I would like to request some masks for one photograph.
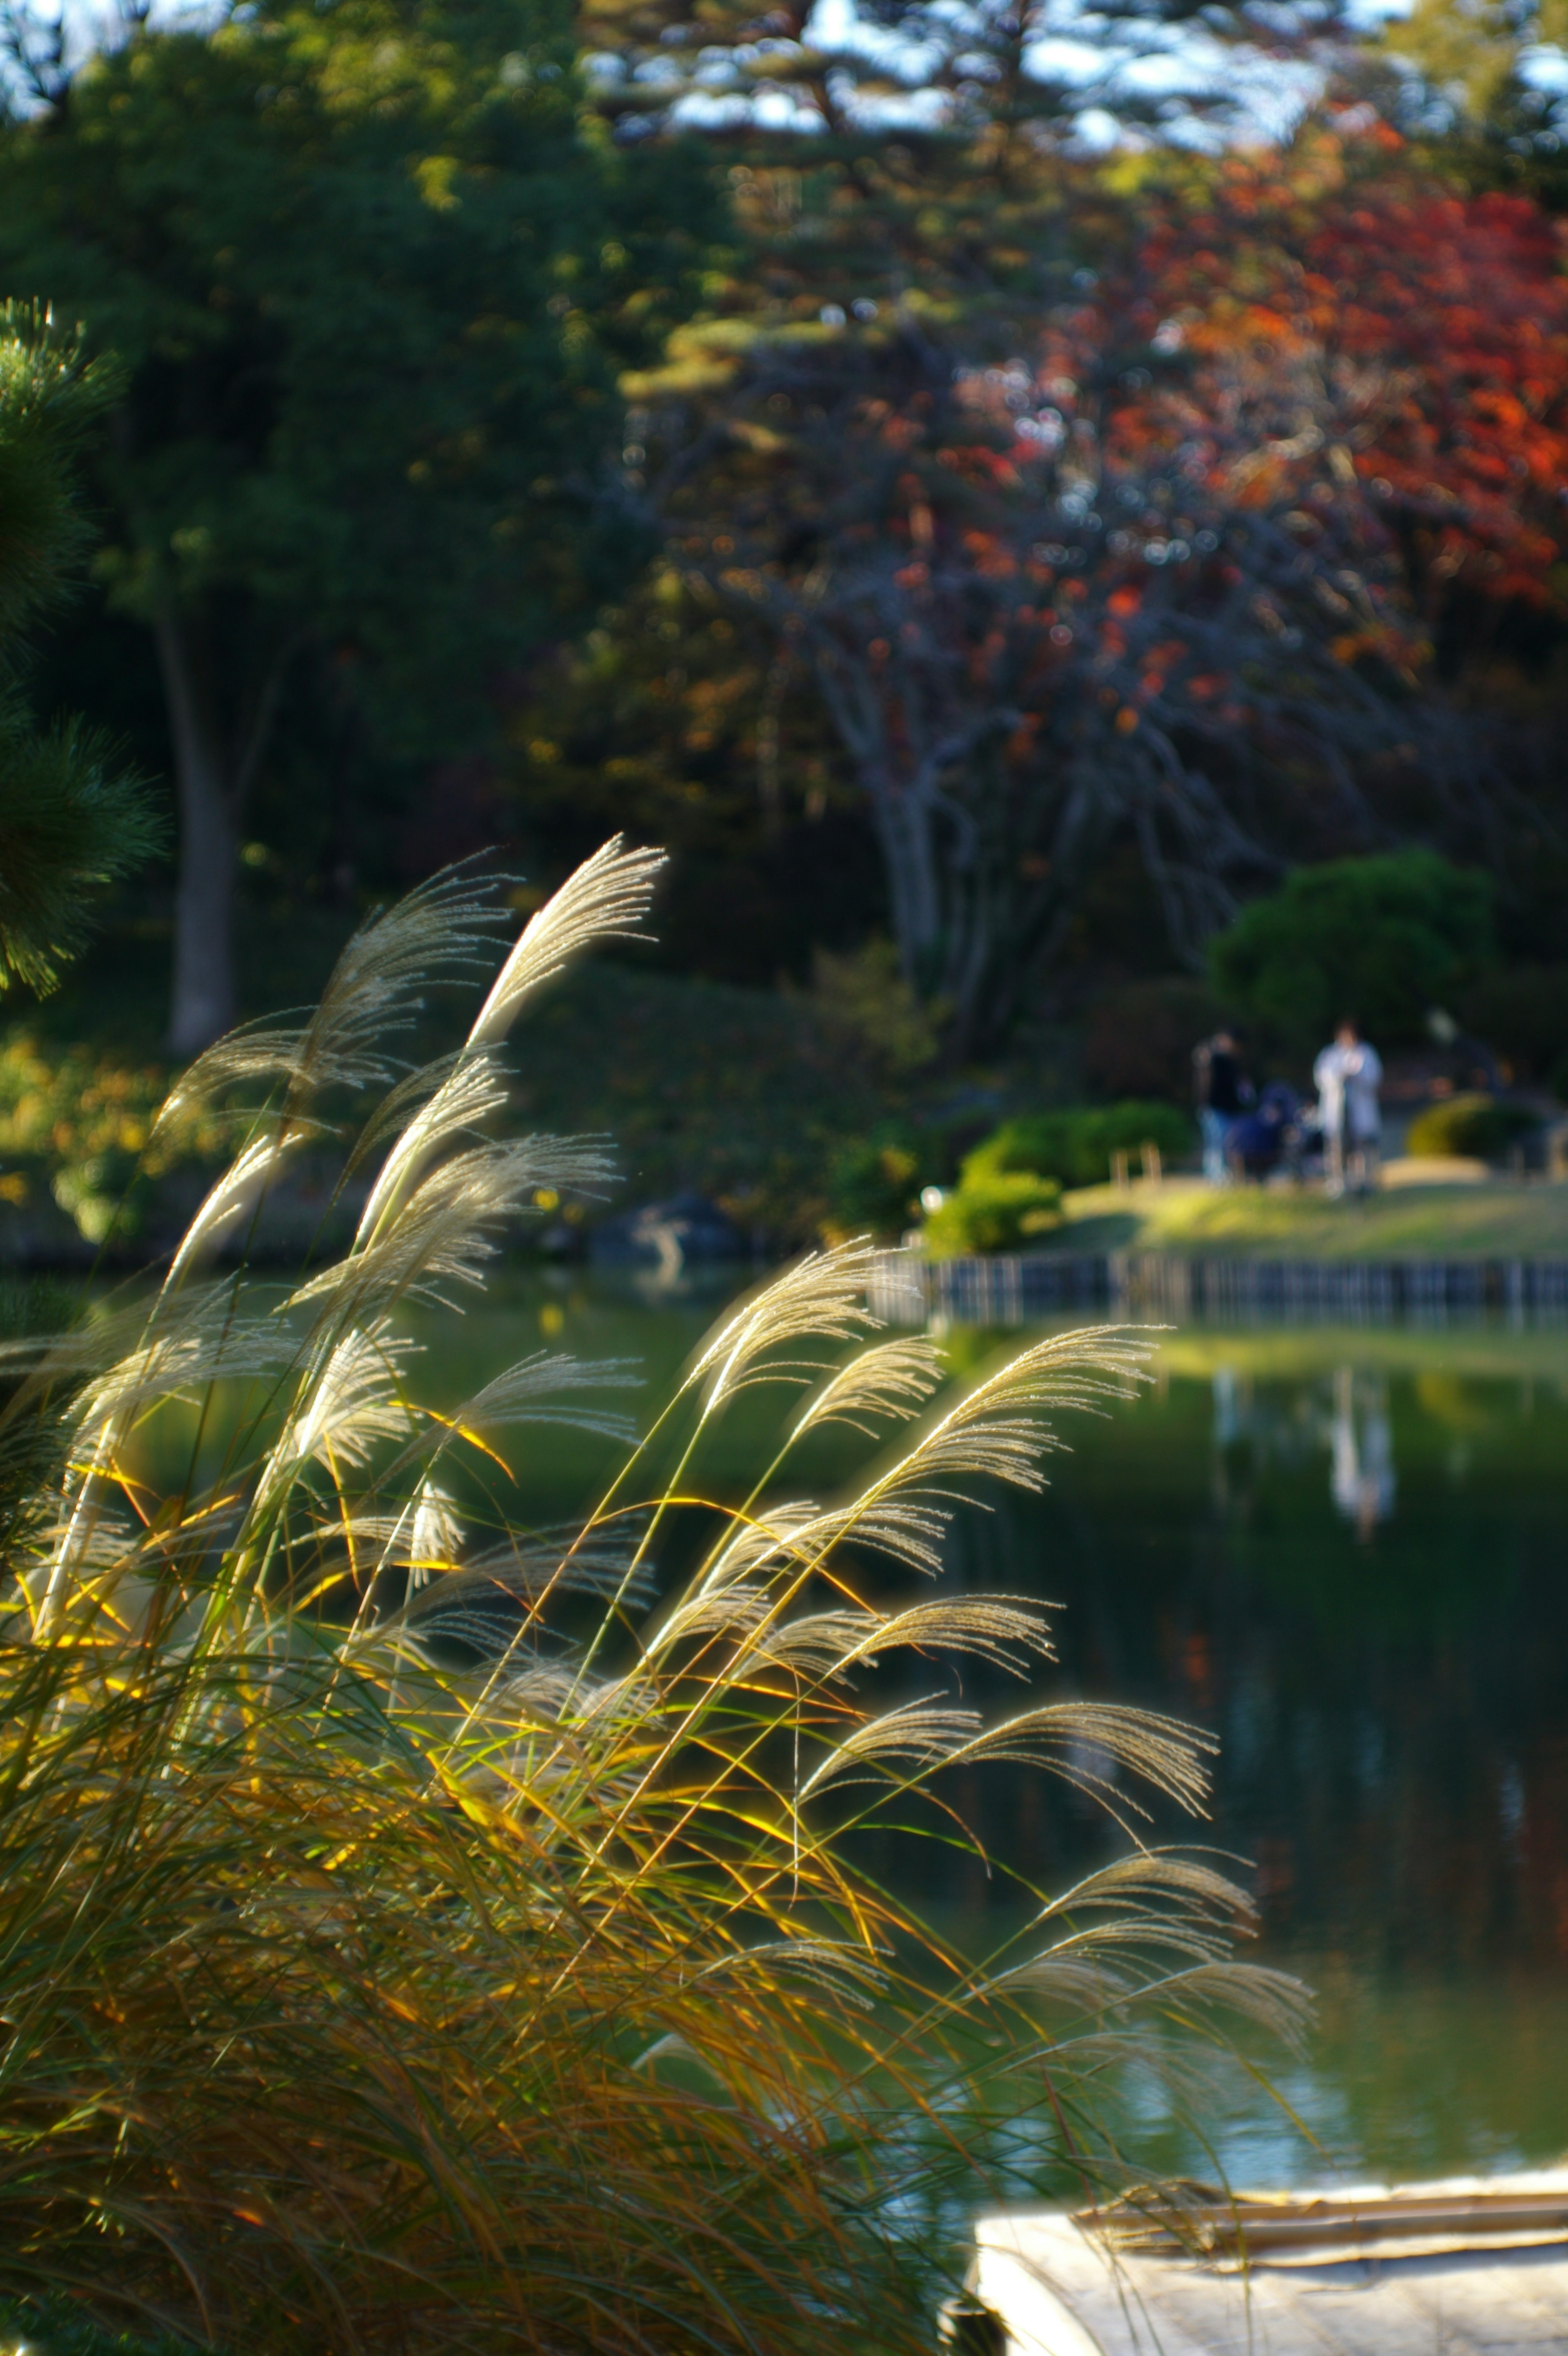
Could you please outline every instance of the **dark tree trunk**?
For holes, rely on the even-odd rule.
[[[233,924],[239,830],[247,798],[266,749],[298,638],[283,644],[231,731],[224,727],[202,662],[200,632],[170,604],[158,611],[155,629],[174,750],[180,833],[174,968],[168,1044],[172,1054],[195,1055],[233,1025],[236,1009]]]
[[[173,981],[168,1045],[176,1056],[196,1054],[232,1025],[235,1011],[232,927],[236,852],[234,797],[218,730],[203,692],[188,628],[173,608],[165,607],[156,617],[155,632],[174,751],[179,823],[179,852]]]

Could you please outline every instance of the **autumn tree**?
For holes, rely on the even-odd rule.
[[[1369,137],[1306,139],[1287,159],[1236,155],[1165,195],[1153,213],[1139,260],[1148,302],[1167,322],[1165,332],[1207,364],[1250,348],[1316,391],[1312,430],[1326,434],[1335,466],[1370,498],[1399,549],[1404,582],[1429,633],[1441,633],[1445,613],[1465,592],[1467,612],[1498,617],[1513,600],[1543,605],[1562,596],[1568,470],[1568,294],[1563,230],[1527,197],[1488,191],[1469,197],[1411,161],[1396,135],[1380,127]]]
[[[97,571],[117,609],[141,625],[162,677],[181,821],[170,1044],[186,1053],[224,1028],[233,1013],[231,911],[236,853],[246,809],[274,747],[310,690],[343,714],[344,734],[403,762],[434,761],[493,739],[495,682],[542,639],[575,626],[645,545],[605,466],[619,441],[616,371],[653,349],[681,307],[712,216],[701,166],[678,149],[618,151],[578,102],[571,17],[555,0],[333,0],[320,7],[264,0],[207,28],[139,26],[11,126],[0,152],[0,274],[85,321],[91,348],[120,353],[130,381],[98,456],[97,488],[112,527]]]
[[[1170,360],[1109,306],[1082,296],[1044,327],[1030,362],[965,366],[911,326],[869,335],[783,335],[752,354],[709,435],[715,455],[672,493],[674,548],[711,594],[767,616],[832,717],[881,848],[892,921],[911,983],[951,1008],[955,1044],[976,1049],[1005,1025],[1031,967],[1059,952],[1092,875],[1117,838],[1133,835],[1160,894],[1177,953],[1195,961],[1202,939],[1290,845],[1276,812],[1282,776],[1348,829],[1369,823],[1365,764],[1394,755],[1423,725],[1409,693],[1421,648],[1387,594],[1387,547],[1364,503],[1316,450],[1282,463],[1267,455],[1282,423],[1296,424],[1301,388],[1268,369],[1195,384],[1172,364],[1158,385],[1136,359]]]

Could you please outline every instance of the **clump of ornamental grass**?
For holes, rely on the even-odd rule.
[[[1202,1809],[1204,1738],[1147,1712],[1042,1697],[1030,1682],[1051,1650],[1039,1605],[935,1589],[949,1516],[990,1488],[1038,1489],[1053,1414],[1125,1397],[1145,1355],[1137,1337],[1103,1330],[1038,1342],[957,1398],[928,1338],[880,1338],[865,1302],[869,1252],[851,1244],[788,1267],[726,1316],[640,1437],[626,1419],[628,1367],[535,1352],[447,1412],[416,1398],[414,1323],[483,1287],[502,1235],[544,1199],[606,1182],[598,1143],[498,1134],[508,1096],[498,1050],[517,1012],[572,952],[641,927],[659,859],[611,843],[569,881],[507,953],[460,1053],[411,1076],[394,1055],[421,989],[495,962],[499,905],[470,874],[447,874],[361,928],[307,1023],[242,1030],[187,1071],[162,1117],[178,1121],[241,1083],[269,1089],[155,1293],[31,1351],[0,1433],[30,1471],[8,1535],[13,1592],[0,1675],[0,2297],[64,2300],[151,2340],[170,2329],[231,2351],[721,2351],[726,2356],[930,2346],[932,2202],[984,2144],[976,2053],[1031,2075],[1051,2148],[1089,2192],[1125,2171],[1093,2124],[1093,2084],[1145,2020],[1209,2032],[1228,2007],[1285,2019],[1298,1992],[1230,1958],[1246,1901],[1205,1861],[1139,1845],[1063,1896],[1040,1895],[1029,1935],[986,1965],[952,1952],[856,1864],[860,1829],[908,1821],[923,1796],[951,1841],[950,1772],[989,1760],[1078,1782],[1137,1826],[1136,1784]],[[352,1248],[283,1289],[214,1269],[345,1087],[377,1100],[345,1163],[365,1194]],[[608,1489],[569,1529],[486,1524],[475,1485],[568,1426],[621,1451]],[[942,1694],[878,1703],[879,1663],[965,1655],[1018,1675],[1019,1707],[991,1720]],[[763,1386],[782,1404],[775,1460],[739,1502],[704,1475],[714,1432]],[[813,1501],[791,1476],[799,1449],[830,1427],[866,1450],[849,1493]]]

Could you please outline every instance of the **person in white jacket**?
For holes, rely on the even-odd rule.
[[[1357,1023],[1348,1020],[1339,1025],[1333,1043],[1319,1053],[1314,1066],[1314,1079],[1318,1091],[1318,1117],[1324,1138],[1328,1194],[1341,1196],[1348,1183],[1365,1192],[1376,1185],[1381,1115],[1378,1098],[1383,1069],[1376,1049],[1361,1039]]]

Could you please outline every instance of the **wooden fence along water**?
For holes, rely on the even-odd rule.
[[[956,1323],[1003,1326],[1052,1320],[1065,1313],[1199,1320],[1218,1324],[1434,1324],[1497,1314],[1511,1323],[1568,1321],[1568,1260],[1492,1259],[1346,1261],[1189,1257],[1151,1253],[993,1255],[928,1261],[916,1250],[880,1254],[872,1284],[872,1308],[891,1323],[923,1323],[934,1315]]]

